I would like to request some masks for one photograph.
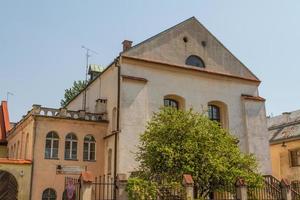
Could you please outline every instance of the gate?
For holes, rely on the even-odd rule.
[[[0,170],[0,199],[3,200],[17,200],[18,192],[18,185],[17,181],[13,175],[8,172]]]
[[[65,188],[63,194],[63,200],[80,200],[80,196],[81,186],[80,180],[77,178],[69,177],[65,177],[65,182],[64,184]]]
[[[104,176],[106,175],[102,176],[95,177],[93,184],[93,195],[92,193],[93,198],[91,199],[96,200],[114,200],[114,195],[115,183],[114,179],[110,176]]]

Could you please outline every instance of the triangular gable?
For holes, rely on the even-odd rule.
[[[214,37],[194,16],[148,39],[134,46],[121,54],[125,56],[173,64],[178,65],[185,65],[186,58],[191,55],[197,55],[205,62],[205,69],[214,72],[255,80],[259,81],[259,79],[244,65],[220,42]],[[184,38],[188,40],[184,43]]]

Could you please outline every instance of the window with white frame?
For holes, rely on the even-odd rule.
[[[74,133],[70,133],[66,136],[65,143],[65,159],[68,160],[76,160],[77,158],[77,138],[75,134]]]
[[[45,150],[45,158],[48,159],[57,159],[58,157],[59,140],[59,138],[56,132],[51,131],[51,132],[48,133],[46,137]]]
[[[95,144],[96,144],[95,138],[91,135],[87,135],[86,137],[85,135],[84,142],[84,147],[83,156],[83,160],[88,161],[94,161],[96,160],[95,157],[96,148]]]

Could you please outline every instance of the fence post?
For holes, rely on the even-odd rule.
[[[81,185],[80,192],[80,200],[92,200],[92,188],[93,176],[91,172],[87,171],[83,172],[82,172],[80,176],[80,181]]]
[[[284,200],[291,200],[292,198],[291,190],[291,186],[288,180],[284,179],[282,179],[280,183],[281,188],[282,198]]]
[[[185,187],[186,197],[187,200],[194,200],[194,182],[192,176],[188,174],[184,174],[183,177],[183,186]]]
[[[118,174],[117,177],[116,185],[117,187],[117,200],[127,200],[128,198],[127,191],[126,193],[127,179],[127,175],[125,174]]]
[[[247,186],[244,180],[242,179],[238,179],[235,184],[236,188],[236,199],[239,200],[246,200],[248,199],[247,192]]]

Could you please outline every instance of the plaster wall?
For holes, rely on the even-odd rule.
[[[35,137],[34,158],[32,187],[34,188],[32,195],[32,199],[41,199],[42,192],[47,188],[53,188],[57,193],[59,199],[61,199],[63,193],[65,176],[78,178],[80,174],[58,174],[56,170],[57,165],[82,167],[96,175],[102,175],[104,172],[104,142],[103,137],[106,133],[107,129],[107,123],[91,122],[77,120],[55,119],[44,117],[38,117],[36,122],[37,124]],[[58,159],[44,159],[45,143],[45,139],[48,132],[53,131],[58,132],[59,138],[59,148]],[[64,160],[65,139],[66,135],[71,132],[76,134],[78,139],[77,148],[77,160]],[[83,161],[83,148],[84,136],[89,134],[93,135],[96,141],[96,161]]]
[[[245,98],[243,101],[244,108],[245,114],[244,112],[244,117],[246,125],[245,129],[246,133],[246,148],[248,148],[247,152],[255,155],[258,161],[260,169],[263,174],[271,174],[270,152],[268,147],[269,145],[269,137],[267,129],[267,121],[265,107],[265,103],[262,101],[247,100]]]
[[[8,156],[8,149],[6,145],[0,145],[0,158],[7,158]]]
[[[34,124],[34,120],[32,116],[26,119],[25,119],[23,123],[18,126],[8,137],[8,146],[7,144],[8,151],[8,155],[10,159],[17,159],[32,160],[33,146],[33,140]]]
[[[230,132],[240,140],[240,147],[243,152],[248,152],[246,136],[247,136],[246,125],[244,119],[244,110],[241,98],[241,94],[246,94],[256,96],[258,95],[257,84],[252,82],[224,77],[209,75],[204,73],[179,69],[173,67],[150,63],[146,63],[136,62],[131,60],[123,59],[122,66],[122,75],[126,75],[143,78],[147,80],[147,82],[132,80],[123,80],[121,86],[121,130],[119,142],[119,173],[128,173],[133,170],[138,165],[134,160],[133,153],[137,150],[136,146],[138,143],[139,135],[144,131],[146,123],[151,117],[154,112],[158,111],[159,107],[163,106],[163,100],[165,95],[175,94],[185,98],[185,109],[193,108],[197,112],[206,112],[208,102],[215,101],[220,101],[226,104],[228,108],[228,125]]]
[[[184,65],[187,57],[191,55],[196,55],[202,58],[207,69],[216,72],[223,73],[250,78],[256,78],[232,53],[228,50],[195,18],[191,18],[179,24],[174,27],[163,32],[158,35],[151,38],[122,54],[124,55],[142,58],[152,60],[166,62],[180,65]],[[187,38],[187,42],[182,41],[184,37]]]
[[[18,184],[18,199],[21,200],[30,200],[30,192],[31,172],[31,164],[16,164],[0,163],[0,170],[8,172],[13,175],[16,179]]]

